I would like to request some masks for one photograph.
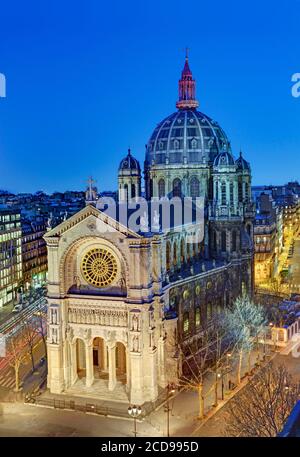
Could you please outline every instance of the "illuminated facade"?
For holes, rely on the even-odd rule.
[[[22,282],[25,289],[28,289],[30,286],[35,287],[41,286],[46,280],[47,268],[47,250],[45,241],[43,237],[46,231],[46,219],[42,217],[36,216],[32,219],[22,219],[22,253],[23,275]]]
[[[119,213],[113,218],[100,210],[99,201],[92,203],[45,235],[48,249],[48,388],[54,393],[102,398],[139,404],[156,399],[160,391],[170,382],[176,382],[182,371],[180,347],[201,335],[201,331],[218,312],[244,291],[253,292],[253,205],[251,199],[251,172],[249,163],[241,155],[235,161],[228,139],[218,123],[196,109],[195,85],[187,58],[179,84],[178,110],[158,124],[148,142],[144,169],[146,194],[148,203],[167,201],[175,196],[181,201],[186,195],[194,201],[201,196],[204,203],[203,220],[166,228],[161,226],[158,214],[153,218],[158,230],[148,229],[147,213],[141,214],[139,230],[133,230],[119,218],[123,208],[140,196],[141,170],[138,162],[129,151],[120,164],[118,173]]]
[[[21,283],[22,277],[22,246],[21,248],[22,239],[20,213],[17,211],[5,208],[1,208],[0,211],[0,307],[4,306],[12,302],[17,296],[18,289]]]

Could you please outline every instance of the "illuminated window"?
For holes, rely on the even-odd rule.
[[[199,327],[201,323],[201,318],[200,309],[198,306],[195,311],[195,323],[196,327]]]
[[[183,324],[183,329],[184,333],[188,333],[189,331],[189,313],[185,313],[184,315]]]

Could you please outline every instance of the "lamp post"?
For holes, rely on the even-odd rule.
[[[170,435],[170,410],[171,410],[169,401],[172,394],[174,394],[176,389],[175,390],[175,385],[171,383],[170,382],[167,386],[167,401],[165,407],[165,411],[167,414],[167,437],[171,436]]]
[[[230,364],[232,355],[230,352],[226,354],[227,362],[226,380],[227,385],[229,390],[230,390],[229,381],[229,374],[231,371],[231,362]]]
[[[134,406],[129,406],[128,410],[128,414],[132,417],[133,417],[134,421],[134,437],[138,436],[137,435],[137,426],[136,422],[138,417],[141,415],[142,411],[141,407],[140,406],[132,405]]]

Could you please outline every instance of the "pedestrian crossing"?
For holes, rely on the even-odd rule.
[[[9,389],[16,387],[15,386],[15,378],[13,374],[9,373],[6,373],[3,375],[0,374],[0,387],[10,388]]]

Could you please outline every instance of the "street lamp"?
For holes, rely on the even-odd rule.
[[[167,414],[167,437],[171,436],[170,435],[170,410],[171,410],[169,402],[171,395],[173,395],[175,392],[176,391],[175,386],[173,383],[169,383],[167,386],[167,401],[165,407],[165,411]]]
[[[232,352],[231,354],[230,352],[226,354],[227,362],[226,379],[227,386],[230,391],[229,374],[231,370],[231,365],[230,361],[231,363]]]
[[[140,406],[133,405],[128,407],[128,413],[132,418],[133,416],[134,422],[134,437],[138,436],[137,435],[137,426],[136,422],[138,417],[141,415],[142,411],[142,410]]]
[[[218,379],[221,379],[221,399],[224,400],[224,378],[223,369],[222,372],[217,374]]]

